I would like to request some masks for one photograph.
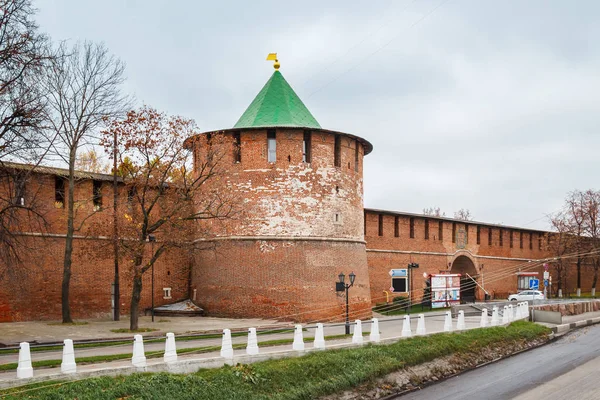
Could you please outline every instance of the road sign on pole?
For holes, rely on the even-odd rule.
[[[539,290],[539,279],[535,278],[530,278],[529,283],[529,289],[535,290]]]

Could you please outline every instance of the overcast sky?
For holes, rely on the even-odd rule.
[[[127,64],[127,83],[124,89],[139,101],[168,112],[195,119],[202,130],[231,128],[273,72],[272,63],[264,61],[268,52],[278,52],[283,74],[323,128],[352,133],[371,141],[375,150],[365,158],[365,207],[421,213],[424,207],[439,206],[449,217],[460,208],[470,209],[475,220],[535,228],[547,228],[544,215],[560,209],[567,191],[600,187],[600,1],[497,0],[265,1],[34,0],[40,28],[55,40],[99,40]]]

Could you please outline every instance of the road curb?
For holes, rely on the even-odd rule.
[[[554,327],[550,328],[554,334],[561,336],[565,334],[574,329],[580,328],[593,325],[600,323],[600,316],[595,318],[578,321],[566,324],[561,324]]]

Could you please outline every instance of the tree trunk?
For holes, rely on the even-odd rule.
[[[69,164],[68,193],[66,208],[67,206],[67,230],[65,242],[65,249],[63,265],[63,274],[61,299],[62,303],[62,323],[73,323],[70,312],[69,299],[72,259],[74,228],[74,175],[75,151],[72,150],[70,156]]]
[[[593,279],[592,283],[593,295],[595,295],[596,288],[598,277],[598,266],[594,266],[594,272]]]
[[[131,302],[130,307],[130,330],[134,331],[138,329],[139,311],[139,304],[141,296],[142,286],[142,274],[139,267],[135,266],[135,274],[133,279],[132,292]]]
[[[578,257],[577,260],[577,289],[580,290],[581,288],[581,257]]]

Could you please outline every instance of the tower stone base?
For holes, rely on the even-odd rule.
[[[197,289],[197,301],[211,316],[274,318],[272,319],[306,322],[342,321],[345,317],[345,293],[334,291],[339,272],[345,273],[347,282],[350,271],[356,274],[355,285],[349,289],[350,320],[371,318],[371,302],[365,242],[348,240],[282,238],[261,240],[257,239],[227,239],[213,240],[209,249],[200,251],[191,272],[191,290]]]

